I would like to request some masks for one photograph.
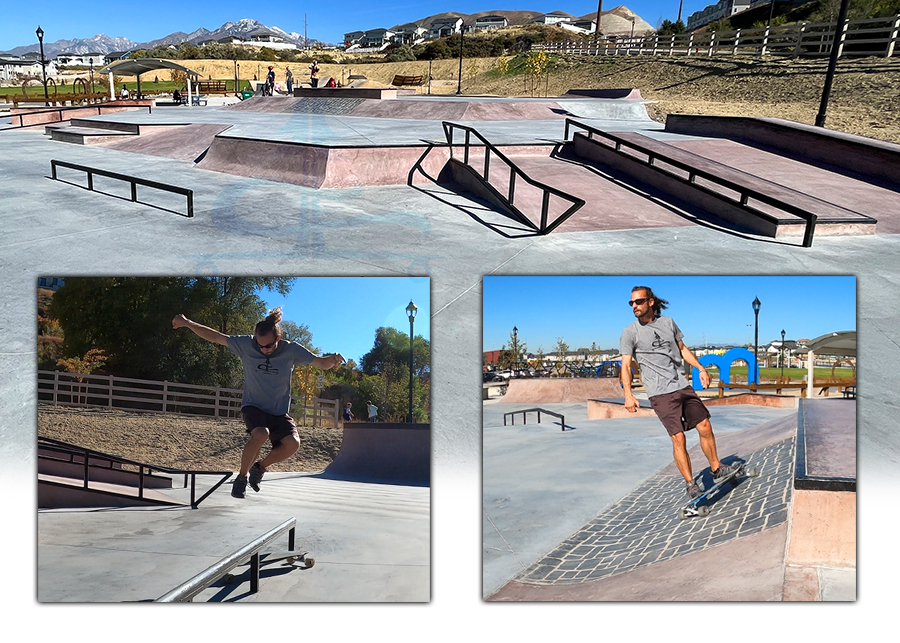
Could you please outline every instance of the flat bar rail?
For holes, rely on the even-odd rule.
[[[288,531],[288,550],[294,550],[296,518],[290,518],[193,577],[187,581],[158,598],[154,602],[191,602],[195,596],[235,568],[249,559],[251,572],[250,582],[251,586],[251,593],[257,593],[259,589],[260,559],[260,549],[285,532]]]
[[[523,415],[523,424],[527,424],[527,413],[532,412],[537,412],[537,422],[540,423],[541,419],[541,413],[543,413],[561,419],[562,431],[565,431],[565,420],[564,415],[544,409],[538,408],[532,408],[530,409],[518,410],[510,412],[504,413],[504,426],[507,426],[507,417],[511,417],[511,425],[515,425],[515,416],[520,413]]]
[[[152,475],[153,471],[174,475],[184,475],[184,487],[191,486],[191,496],[190,504],[192,508],[197,508],[199,504],[216,490],[230,478],[233,472],[229,471],[202,471],[178,469],[141,463],[125,458],[104,453],[58,440],[39,436],[38,441],[38,447],[43,449],[67,456],[67,461],[75,464],[75,455],[83,457],[83,489],[89,489],[90,471],[91,466],[109,469],[113,468],[114,463],[138,467],[139,484],[138,489],[138,498],[144,499],[144,475]],[[220,480],[198,499],[196,495],[196,479],[197,475],[211,475],[222,476]],[[89,464],[93,458],[95,465]]]
[[[152,106],[148,105],[122,105],[97,104],[93,105],[84,105],[68,107],[61,107],[31,110],[14,114],[5,114],[1,118],[19,119],[19,125],[11,125],[7,127],[0,127],[0,131],[45,125],[57,122],[62,122],[69,119],[63,117],[64,113],[70,111],[76,111],[80,114],[85,110],[97,109],[97,115],[102,115],[104,108],[111,110],[120,111],[126,108],[132,110],[147,107],[148,113],[152,113]],[[49,113],[54,114],[58,114],[59,118],[55,121],[25,124],[25,119],[30,116]]]
[[[511,160],[474,128],[460,124],[443,120],[442,124],[450,151],[450,157],[454,160],[454,132],[458,129],[465,132],[463,156],[462,164],[476,169],[469,162],[472,134],[478,139],[485,150],[483,173],[479,175],[483,182],[516,213],[520,222],[530,227],[542,235],[548,234],[568,219],[572,214],[585,205],[585,200],[530,178]],[[536,225],[515,207],[515,190],[517,177],[543,192],[540,225]],[[491,153],[509,168],[509,185],[507,194],[503,195],[490,184],[490,165]],[[548,225],[549,209],[549,202],[552,195],[569,202],[570,206]]]
[[[51,159],[51,178],[57,181],[57,167],[63,167],[87,173],[88,190],[93,192],[93,176],[98,175],[130,183],[131,189],[131,202],[137,202],[137,186],[140,185],[185,196],[187,200],[187,217],[191,219],[194,215],[193,200],[193,190],[146,179],[86,166],[74,163]]]
[[[579,128],[587,131],[587,138],[614,150],[634,161],[641,162],[638,158],[621,150],[625,147],[647,156],[646,165],[675,179],[716,197],[734,204],[746,211],[762,218],[772,218],[747,205],[750,198],[754,199],[802,219],[806,224],[802,243],[802,247],[812,247],[817,218],[815,214],[789,203],[784,202],[765,193],[698,168],[656,151],[608,132],[603,131],[586,124],[567,118],[565,122],[565,140],[569,140],[570,128]],[[718,186],[739,193],[739,199],[734,199],[726,195],[696,183],[696,178],[701,178]],[[688,173],[687,179],[666,170],[658,165],[657,160]],[[596,140],[595,135],[605,138],[613,142],[612,146]]]

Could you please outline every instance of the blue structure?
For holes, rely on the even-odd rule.
[[[719,368],[720,380],[727,386],[730,382],[730,368],[735,360],[745,360],[749,366],[748,373],[748,380],[759,384],[759,366],[751,351],[741,347],[736,347],[721,355],[710,354],[702,356],[699,360],[700,364],[705,367],[713,365]],[[699,369],[692,367],[692,387],[696,390],[703,390],[699,378]]]

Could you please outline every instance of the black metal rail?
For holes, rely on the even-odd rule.
[[[134,105],[132,106],[97,104],[92,105],[86,105],[37,109],[15,114],[7,114],[1,118],[19,119],[19,125],[11,125],[0,130],[20,129],[26,127],[35,127],[70,120],[69,118],[63,118],[63,112],[77,110],[81,113],[85,109],[97,108],[97,115],[102,115],[104,107],[110,110],[120,110],[124,107],[129,107],[133,109],[147,107],[148,113],[152,113],[152,105]],[[55,121],[27,124],[24,123],[24,119],[29,116],[36,114],[44,114],[46,113],[59,113],[59,119]]]
[[[191,489],[191,507],[195,508],[230,478],[233,472],[215,471],[201,471],[178,469],[141,463],[121,457],[107,454],[54,439],[43,437],[38,437],[38,447],[63,456],[59,460],[75,464],[75,457],[80,456],[83,460],[83,489],[89,489],[91,467],[107,469],[112,469],[115,464],[134,466],[138,468],[138,498],[144,499],[144,477],[157,472],[173,475],[184,475],[184,488],[187,488],[189,480]],[[197,475],[217,475],[223,477],[200,497],[196,498],[196,479]]]
[[[562,430],[565,431],[566,425],[564,415],[543,409],[539,408],[532,408],[530,409],[518,410],[510,412],[504,413],[504,426],[507,426],[507,417],[511,417],[511,425],[515,425],[515,416],[521,413],[523,416],[523,424],[527,424],[527,413],[532,412],[537,412],[537,422],[541,423],[541,413],[542,413],[561,419]]]
[[[87,189],[93,192],[93,176],[98,175],[130,183],[131,189],[131,202],[137,202],[137,186],[140,185],[185,196],[187,200],[187,217],[191,219],[194,215],[193,208],[193,190],[141,178],[73,163],[51,159],[51,178],[57,181],[57,167],[63,167],[85,172],[87,176]]]
[[[471,168],[482,181],[504,202],[523,224],[527,225],[542,235],[548,234],[568,219],[572,214],[585,205],[585,200],[530,178],[511,160],[474,128],[465,125],[444,121],[442,124],[450,151],[450,157],[454,161],[454,132],[458,129],[465,132],[462,164]],[[515,206],[515,193],[517,177],[526,183],[543,191],[540,218],[540,224],[536,225]],[[509,171],[509,184],[507,194],[501,194],[490,182],[490,164],[492,154],[507,166]],[[472,134],[476,137],[484,148],[484,161],[482,174],[478,172],[469,162]],[[552,221],[548,223],[550,199],[551,195],[572,203],[567,209]]]
[[[259,589],[260,563],[260,549],[288,530],[288,550],[294,550],[296,518],[291,518],[234,552],[157,599],[156,602],[190,602],[196,595],[227,574],[234,568],[250,559],[250,593],[257,593]]]
[[[749,187],[695,167],[664,154],[618,136],[613,133],[603,131],[586,124],[567,118],[565,122],[565,140],[569,141],[570,127],[580,128],[587,132],[587,138],[637,162],[643,162],[640,158],[622,151],[623,146],[646,156],[645,165],[665,174],[669,177],[690,185],[695,188],[738,206],[747,212],[766,219],[771,217],[748,206],[748,202],[751,198],[798,217],[806,223],[802,245],[811,248],[818,216],[806,210]],[[738,200],[696,183],[696,178],[701,178],[718,186],[739,194]],[[658,165],[657,160],[688,173],[687,179],[670,172]],[[610,145],[594,138],[595,134],[614,142]]]

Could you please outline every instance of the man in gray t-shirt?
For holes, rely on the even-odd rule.
[[[686,446],[685,431],[696,428],[699,434],[701,447],[708,461],[715,482],[731,474],[732,468],[719,461],[709,413],[682,373],[683,361],[698,369],[703,388],[709,387],[710,379],[706,370],[683,342],[683,335],[674,320],[660,313],[669,303],[655,296],[649,287],[634,287],[629,304],[637,319],[623,331],[620,341],[622,360],[621,376],[627,410],[636,413],[639,403],[631,391],[632,362],[637,361],[645,388],[653,408],[672,439],[675,464],[687,483],[687,494],[692,498],[700,494],[699,485],[694,481],[691,463]]]
[[[188,328],[203,339],[226,347],[241,359],[245,378],[241,412],[250,438],[243,451],[240,471],[233,484],[232,495],[243,499],[247,483],[258,492],[263,475],[269,466],[287,459],[299,449],[300,443],[295,423],[289,414],[291,398],[291,378],[294,365],[310,365],[327,370],[345,361],[340,354],[318,357],[301,345],[282,339],[280,326],[281,310],[276,308],[265,320],[257,324],[253,336],[229,336],[179,315],[173,319],[173,328]],[[260,461],[254,462],[266,440],[271,440],[272,448],[268,455]]]

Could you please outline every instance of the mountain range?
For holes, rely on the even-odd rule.
[[[244,37],[258,29],[266,29],[279,35],[287,42],[295,44],[299,47],[306,47],[307,43],[303,35],[295,32],[287,32],[275,26],[269,27],[253,19],[243,19],[236,22],[227,22],[214,31],[200,28],[188,33],[178,31],[156,40],[139,43],[123,37],[113,38],[102,34],[86,39],[59,40],[43,43],[46,58],[52,58],[61,53],[86,54],[94,53],[105,54],[117,51],[129,51],[139,49],[149,49],[162,45],[178,45],[185,42],[196,44],[203,41],[233,36]],[[511,26],[527,24],[544,13],[536,11],[515,11],[495,10],[468,14],[453,12],[445,12],[410,21],[418,25],[426,25],[438,20],[461,17],[466,25],[473,24],[477,17],[488,15],[504,15]],[[652,30],[652,26],[621,4],[601,14],[601,28],[604,33],[628,33],[634,19],[635,33],[641,33]],[[38,51],[38,42],[0,53],[17,56]],[[349,25],[347,31],[373,29],[385,25],[371,24],[367,25]],[[330,44],[309,38],[308,46],[315,47]],[[574,19],[595,19],[595,12],[580,17],[570,16]]]

